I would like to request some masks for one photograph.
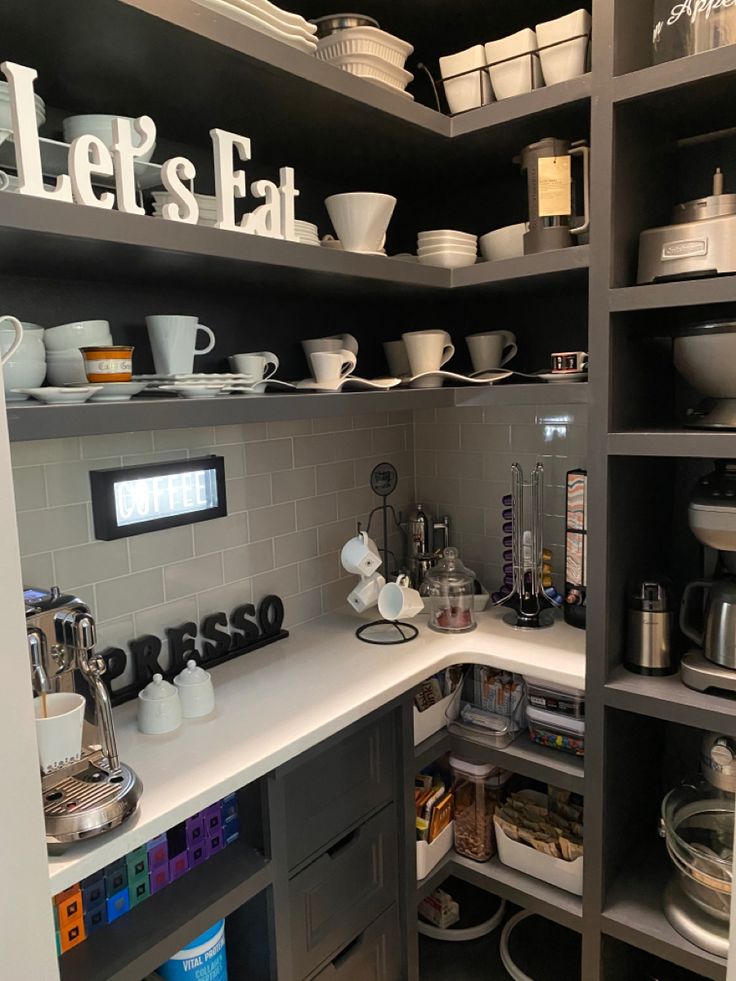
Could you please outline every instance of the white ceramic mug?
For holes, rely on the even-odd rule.
[[[327,352],[323,351],[315,352],[309,355],[309,361],[314,378],[317,383],[326,387],[337,386],[340,382],[354,371],[357,361],[356,357],[352,352],[345,350],[334,352]]]
[[[365,532],[361,532],[349,540],[343,547],[341,554],[341,562],[344,569],[348,572],[364,577],[370,577],[381,564],[382,560],[375,542]]]
[[[357,339],[353,335],[345,333],[340,335],[310,339],[302,341],[302,347],[306,357],[315,352],[324,351],[329,351],[336,352],[342,350],[346,350],[351,352],[357,356],[359,348]]]
[[[325,205],[338,238],[342,244],[343,250],[357,252],[378,252],[383,248],[387,229],[396,204],[396,198],[390,195],[370,192],[352,192],[329,196],[325,201]]]
[[[390,374],[395,377],[404,378],[410,376],[411,372],[406,346],[403,340],[396,340],[382,343]]]
[[[263,381],[273,376],[278,369],[280,363],[278,357],[272,352],[263,352],[237,354],[230,357],[229,362],[233,372],[245,375],[255,383]]]
[[[508,362],[516,355],[518,348],[515,335],[511,332],[502,330],[467,336],[466,341],[469,350],[474,371],[479,372],[489,371],[497,369]]]
[[[84,714],[86,701],[82,695],[72,692],[48,693],[45,698],[46,716],[43,715],[44,699],[40,696],[34,700],[38,749],[41,770],[45,775],[81,758]]]
[[[208,354],[215,347],[215,336],[211,329],[199,323],[196,316],[165,315],[154,315],[145,318],[153,356],[155,372],[160,375],[192,374],[195,355]],[[196,339],[199,330],[209,336],[209,343],[203,348],[196,348]]]
[[[424,603],[418,591],[409,586],[409,580],[407,576],[400,576],[397,581],[388,583],[382,588],[378,600],[378,610],[382,618],[389,621],[396,621],[402,619],[410,619],[416,616],[424,610]]]
[[[448,332],[440,330],[405,332],[402,337],[405,344],[412,377],[429,372],[436,372],[450,360],[455,350]],[[425,378],[413,383],[414,387],[442,387],[442,378]]]
[[[0,315],[0,325],[7,323],[9,324],[15,335],[14,339],[0,357],[0,364],[4,364],[12,359],[14,355],[20,346],[23,339],[23,327],[20,321],[12,315]]]
[[[358,584],[347,597],[349,605],[359,613],[362,613],[376,604],[381,591],[385,585],[385,579],[380,573],[375,573],[368,577],[363,577]]]

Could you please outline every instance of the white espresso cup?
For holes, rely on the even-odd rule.
[[[442,330],[428,330],[409,332],[402,334],[408,357],[411,375],[415,376],[430,372],[436,372],[450,360],[455,351],[449,334]],[[443,378],[421,378],[412,383],[412,387],[428,388],[441,387]]]
[[[156,374],[167,375],[192,374],[195,355],[208,354],[215,347],[215,336],[210,328],[200,324],[196,316],[162,315],[145,317],[153,357]],[[204,348],[196,348],[196,338],[199,331],[204,332],[210,340]]]
[[[45,775],[81,758],[85,700],[82,695],[72,692],[48,693],[44,699],[41,695],[34,700],[38,749],[41,770]],[[46,713],[44,717],[44,700]]]
[[[233,372],[247,376],[254,384],[266,380],[274,375],[278,369],[280,363],[278,357],[272,352],[262,352],[239,354],[234,355],[229,358],[229,363]]]
[[[349,605],[358,613],[362,613],[376,604],[381,591],[385,585],[385,579],[380,573],[375,573],[368,577],[363,577],[358,584],[347,597]]]
[[[381,564],[382,560],[375,542],[365,532],[361,532],[349,540],[343,547],[341,554],[341,562],[344,569],[348,572],[364,577],[370,577]]]
[[[573,373],[587,370],[588,366],[588,356],[587,352],[577,351],[579,352],[567,352],[553,353],[551,356],[551,369],[553,373]]]
[[[411,372],[406,346],[403,340],[395,340],[382,343],[390,374],[395,377],[404,378],[410,376]]]
[[[320,385],[331,387],[339,385],[341,381],[353,372],[356,366],[357,358],[352,352],[345,350],[334,352],[319,351],[311,353],[308,358],[315,381]]]
[[[402,619],[410,619],[416,616],[424,610],[424,602],[418,591],[409,586],[409,580],[407,576],[400,576],[396,582],[387,583],[381,591],[378,600],[378,610],[382,618],[389,621],[396,621]]]
[[[494,331],[467,336],[466,341],[469,350],[474,371],[479,372],[491,371],[499,368],[510,360],[516,355],[518,348],[515,335],[509,331]]]

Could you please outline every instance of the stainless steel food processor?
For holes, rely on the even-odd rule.
[[[711,688],[736,691],[736,460],[718,460],[714,471],[701,479],[692,493],[688,509],[689,526],[696,538],[704,545],[717,551],[715,572],[711,579],[694,581],[685,588],[680,613],[680,630],[698,646],[683,658],[681,666],[682,679],[689,687],[702,691]],[[696,599],[702,596],[705,600],[704,608],[696,611]]]
[[[101,679],[105,669],[104,660],[95,654],[96,634],[95,622],[88,607],[77,597],[62,594],[57,586],[49,590],[30,588],[24,591],[27,634],[33,690],[43,707],[47,695],[59,692],[76,692],[86,699],[81,758],[69,761],[65,760],[41,776],[47,847],[54,852],[63,851],[68,844],[112,830],[135,812],[142,790],[141,781],[132,769],[119,761],[109,694]]]
[[[640,234],[637,283],[642,284],[671,280],[706,277],[736,273],[736,194],[724,193],[724,176],[719,167],[714,174],[711,195],[676,205],[672,215],[672,224],[646,230]]]
[[[663,906],[666,917],[676,931],[700,948],[722,957],[727,957],[732,886],[734,823],[734,794],[736,790],[736,742],[728,737],[712,733],[704,737],[701,754],[702,770],[705,779],[698,779],[675,788],[666,795],[662,803],[660,833],[666,839],[667,851],[676,872],[665,888]]]

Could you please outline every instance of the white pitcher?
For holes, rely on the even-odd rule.
[[[12,315],[0,315],[0,325],[4,324],[7,320],[15,331],[15,337],[12,343],[6,352],[2,353],[0,357],[0,364],[4,365],[8,361],[10,360],[20,346],[23,336],[23,327],[20,321]]]

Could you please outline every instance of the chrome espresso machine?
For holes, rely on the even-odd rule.
[[[63,758],[50,766],[42,767],[42,789],[47,845],[51,852],[63,851],[68,844],[112,830],[135,812],[142,790],[142,783],[133,770],[119,761],[109,694],[102,681],[105,668],[103,659],[95,654],[96,634],[95,622],[88,607],[79,598],[61,593],[57,586],[47,590],[32,588],[24,590],[28,647],[38,719],[46,715],[47,696],[63,692],[76,693],[85,699],[80,758]]]

